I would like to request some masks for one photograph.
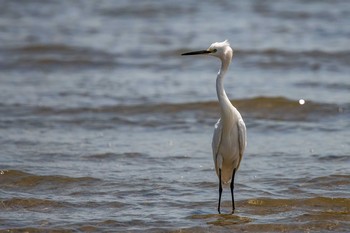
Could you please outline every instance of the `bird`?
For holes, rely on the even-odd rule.
[[[222,186],[230,184],[232,204],[232,213],[233,215],[235,210],[234,195],[234,183],[235,175],[240,165],[245,150],[247,145],[247,132],[245,124],[241,115],[237,109],[232,104],[225,91],[223,81],[228,69],[234,55],[234,52],[227,40],[224,41],[212,43],[208,49],[184,53],[180,54],[184,56],[193,55],[208,55],[216,57],[221,60],[221,66],[216,78],[216,90],[220,108],[220,118],[215,125],[212,141],[212,151],[216,174],[217,174],[219,181],[219,197],[217,210],[220,215],[221,213],[220,206],[221,204]]]

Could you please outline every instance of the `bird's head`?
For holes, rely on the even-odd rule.
[[[194,55],[205,54],[217,57],[223,61],[231,61],[231,60],[233,56],[233,51],[228,41],[226,40],[222,42],[216,42],[212,44],[211,44],[209,48],[205,50],[196,51],[192,52],[184,53],[181,55]]]

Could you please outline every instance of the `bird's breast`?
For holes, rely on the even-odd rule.
[[[237,159],[239,159],[239,132],[238,128],[237,123],[227,124],[225,125],[223,121],[223,129],[220,146],[219,151],[222,156],[224,161],[228,163],[233,162]]]

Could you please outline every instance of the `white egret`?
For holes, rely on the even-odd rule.
[[[223,84],[224,76],[226,73],[233,57],[233,51],[227,40],[226,41],[213,43],[208,49],[185,53],[181,55],[194,55],[205,54],[215,56],[221,60],[221,67],[217,75],[216,82],[216,89],[221,111],[221,117],[215,125],[212,143],[213,156],[216,172],[219,179],[219,192],[218,211],[220,215],[220,208],[222,189],[223,184],[230,184],[232,203],[232,212],[233,214],[235,209],[234,198],[234,182],[235,174],[240,165],[244,151],[246,147],[246,127],[241,115],[239,112],[231,103],[225,92]]]

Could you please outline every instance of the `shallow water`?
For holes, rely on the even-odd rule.
[[[294,2],[258,1],[187,1],[138,2],[122,1],[36,1],[20,2],[4,0],[0,12],[0,157],[0,232],[230,232],[235,231],[258,232],[350,232],[350,91],[349,67],[350,61],[348,16],[350,12],[349,1],[298,1]],[[235,51],[235,57],[225,81],[226,91],[245,120],[248,132],[248,146],[236,179],[236,214],[229,214],[231,207],[229,188],[224,188],[221,216],[216,213],[218,186],[211,155],[211,141],[213,126],[220,116],[215,91],[215,78],[219,62],[213,58],[179,56],[182,52],[209,47],[211,42],[229,39]]]

